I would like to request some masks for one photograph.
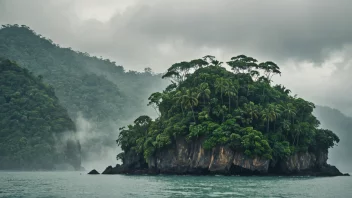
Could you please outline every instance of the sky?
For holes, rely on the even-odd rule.
[[[29,26],[38,33],[65,47],[71,47],[76,50],[111,59],[129,70],[141,70],[146,67],[150,67],[156,72],[163,72],[175,62],[194,59],[210,54],[225,62],[234,56],[241,54],[254,57],[260,61],[270,60],[276,62],[281,68],[282,76],[274,79],[275,83],[280,83],[291,89],[294,94],[320,105],[326,105],[340,110],[346,114],[352,117],[352,83],[349,79],[352,72],[352,27],[349,22],[352,17],[351,7],[352,1],[346,0],[323,1],[319,0],[200,0],[0,0],[0,24],[23,24]]]

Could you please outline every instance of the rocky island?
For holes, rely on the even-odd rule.
[[[133,124],[122,128],[117,141],[123,152],[117,155],[117,159],[122,161],[123,165],[109,166],[102,174],[186,174],[203,175],[212,174],[235,175],[293,175],[336,176],[343,175],[336,167],[327,164],[328,150],[339,142],[339,137],[329,130],[319,128],[319,122],[313,114],[314,104],[296,96],[292,96],[289,90],[281,85],[272,85],[272,77],[281,74],[280,69],[274,62],[269,61],[258,63],[256,59],[243,55],[239,55],[228,60],[226,68],[212,56],[206,56],[200,59],[173,64],[162,77],[171,79],[171,84],[162,92],[153,93],[149,98],[149,104],[158,112],[159,117],[154,120],[144,115],[136,119]]]

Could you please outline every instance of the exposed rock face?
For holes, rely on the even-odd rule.
[[[305,170],[314,168],[316,165],[317,159],[316,155],[311,153],[306,152],[304,153],[297,153],[292,156],[290,156],[287,160],[281,161],[280,160],[279,166],[281,167],[278,169],[285,173],[298,172],[302,171],[300,170]]]
[[[343,175],[336,167],[327,164],[327,152],[311,153],[307,152],[303,153],[297,153],[290,157],[284,160],[276,161],[266,159],[258,157],[247,157],[242,151],[234,151],[226,146],[218,146],[210,150],[204,149],[202,145],[203,141],[199,140],[194,142],[187,142],[183,139],[179,139],[173,147],[160,151],[148,159],[146,164],[142,157],[131,152],[126,154],[122,166],[118,165],[114,168],[110,166],[105,170],[103,174],[118,174],[122,173],[133,174],[195,174],[212,174],[235,175],[269,175],[273,174],[280,175],[305,175],[330,176]]]
[[[280,168],[278,169],[285,173],[293,173],[316,168],[319,168],[325,165],[326,165],[327,157],[327,153],[323,152],[321,152],[317,154],[306,152],[304,153],[297,153],[290,157],[286,160],[280,162],[279,164]]]
[[[218,146],[210,150],[205,150],[202,146],[202,140],[191,143],[188,143],[184,140],[181,139],[176,142],[175,147],[167,149],[157,153],[155,156],[151,157],[148,161],[149,168],[154,169],[162,173],[189,174],[223,174],[246,173],[255,172],[259,174],[264,174],[268,172],[269,160],[260,158],[248,158],[241,152],[235,152],[226,146]]]

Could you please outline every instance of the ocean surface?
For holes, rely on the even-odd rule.
[[[304,177],[250,177],[228,176],[135,176],[113,175],[87,175],[86,172],[0,172],[0,197],[22,197],[26,198],[37,197],[58,197],[73,198],[77,197],[92,198],[119,197],[123,198],[130,197],[150,197],[154,198],[161,197],[249,197],[285,197],[289,198],[300,197],[300,198],[311,197],[348,198],[352,197],[352,177],[332,177],[328,178]]]

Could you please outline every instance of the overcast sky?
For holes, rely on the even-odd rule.
[[[111,59],[131,70],[141,70],[146,67],[150,67],[157,72],[163,72],[174,62],[196,58],[209,54],[217,56],[220,60],[225,61],[234,55],[243,54],[254,57],[261,61],[272,60],[280,65],[283,75],[275,81],[284,85],[300,96],[312,101],[317,104],[326,105],[342,110],[346,114],[352,115],[352,81],[348,79],[352,73],[352,27],[349,22],[352,17],[352,1],[346,0],[323,1],[318,0],[178,0],[0,0],[0,24],[15,23],[24,24],[61,45]]]

